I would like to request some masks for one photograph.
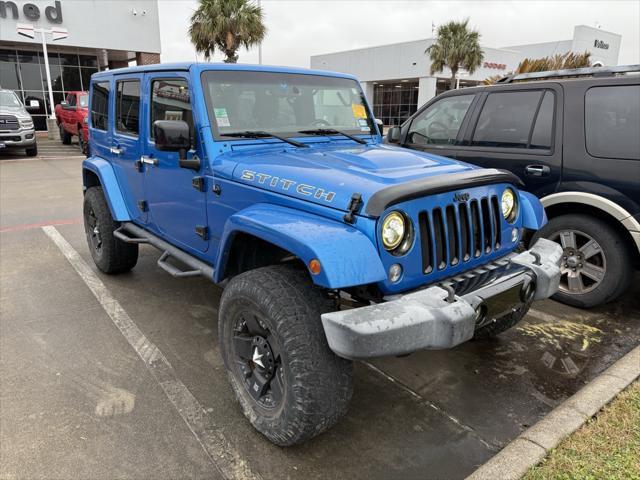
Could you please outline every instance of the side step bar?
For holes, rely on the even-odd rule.
[[[149,244],[163,252],[157,262],[158,266],[174,277],[181,278],[199,276],[203,276],[213,281],[214,270],[211,266],[194,257],[130,222],[125,222],[114,232],[114,236],[125,243],[145,244]],[[191,268],[189,270],[182,270],[167,261],[172,257],[176,259],[183,264]]]

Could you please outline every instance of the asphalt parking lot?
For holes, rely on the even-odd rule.
[[[0,479],[29,478],[265,478],[347,478],[362,479],[463,478],[605,368],[640,343],[640,276],[636,275],[633,289],[619,302],[585,312],[550,301],[537,304],[522,324],[490,342],[471,342],[450,351],[418,353],[404,358],[389,358],[355,365],[355,393],[348,416],[334,429],[300,447],[284,449],[273,446],[252,429],[235,402],[218,352],[216,315],[221,290],[204,279],[174,279],[156,267],[157,251],[143,246],[137,267],[130,273],[118,276],[99,275],[91,262],[82,227],[81,154],[74,148],[41,140],[40,158],[0,155]]]

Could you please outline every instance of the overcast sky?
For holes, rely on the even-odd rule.
[[[582,24],[598,27],[623,35],[619,60],[620,64],[640,64],[640,0],[608,1],[578,0],[562,1],[494,1],[348,0],[262,0],[268,32],[263,45],[263,63],[267,64],[309,67],[310,55],[426,38],[430,37],[432,22],[437,25],[453,19],[459,20],[469,16],[471,26],[480,32],[482,46],[493,47],[572,39],[574,26]],[[197,6],[197,0],[159,0],[163,62],[194,60],[196,56],[187,36],[188,19]],[[248,51],[241,49],[239,63],[258,63],[257,47]],[[222,55],[216,54],[213,61],[222,61]]]

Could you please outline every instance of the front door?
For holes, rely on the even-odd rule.
[[[147,221],[148,204],[145,197],[145,178],[139,161],[142,154],[141,128],[141,91],[143,75],[142,74],[115,76],[114,89],[112,96],[114,103],[111,111],[115,113],[112,125],[113,132],[110,147],[108,152],[126,202],[128,210],[133,218],[143,223]]]
[[[456,158],[476,165],[510,170],[525,183],[525,190],[541,197],[555,192],[561,178],[562,160],[562,90],[554,85],[549,85],[544,88],[528,85],[512,89],[491,89],[482,100],[482,107],[469,125],[465,137],[464,146],[458,149]]]
[[[148,202],[152,221],[160,234],[171,242],[184,248],[199,251],[206,251],[209,243],[206,206],[207,190],[204,177],[205,162],[201,144],[194,129],[193,111],[190,93],[188,73],[173,73],[159,72],[145,75],[145,91],[149,92],[145,118],[145,170]],[[185,121],[189,125],[193,148],[186,154],[188,158],[199,157],[202,164],[198,171],[180,167],[178,152],[159,151],[155,146],[153,123],[159,120]]]

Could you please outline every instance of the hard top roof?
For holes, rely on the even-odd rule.
[[[327,76],[352,79],[357,80],[354,76],[349,74],[343,73],[303,68],[280,66],[273,66],[250,64],[241,64],[189,62],[183,62],[179,63],[169,63],[129,67],[99,72],[93,75],[94,78],[102,78],[117,75],[151,72],[164,71],[194,71],[198,72],[207,71],[245,71],[262,72],[285,73]]]

